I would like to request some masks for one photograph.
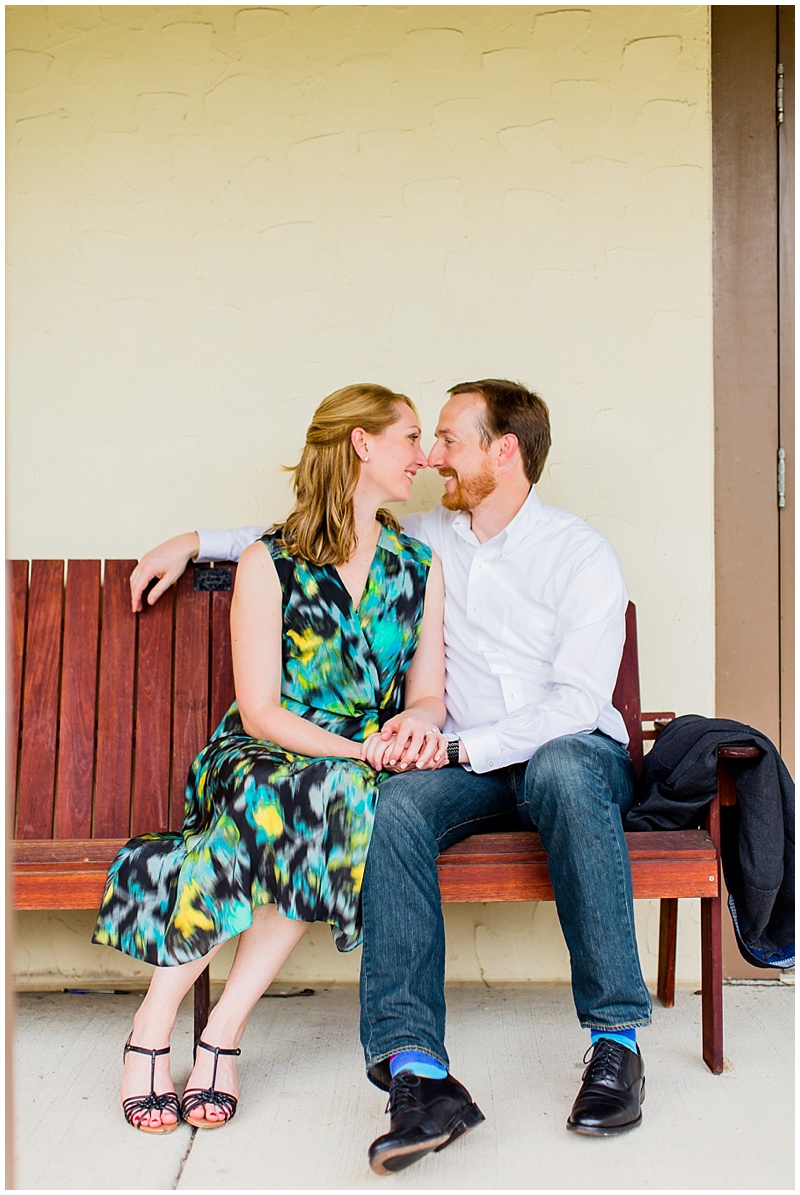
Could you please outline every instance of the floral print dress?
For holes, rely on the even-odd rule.
[[[249,928],[254,907],[272,902],[288,918],[329,921],[339,950],[349,950],[360,943],[360,891],[377,798],[378,775],[366,763],[353,759],[313,758],[286,751],[275,743],[254,739],[244,731],[236,701],[189,770],[182,832],[139,835],[126,844],[111,866],[93,940],[152,964],[174,965],[204,956],[213,946]],[[271,553],[282,588],[283,618],[281,705],[336,734],[362,741],[402,707],[403,679],[418,643],[431,551],[426,545],[383,526],[367,582],[357,608],[334,566],[316,566],[293,558],[278,544],[278,533],[266,533],[261,540]]]

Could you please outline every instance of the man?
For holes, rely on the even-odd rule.
[[[571,957],[573,996],[580,1024],[591,1031],[590,1058],[566,1128],[601,1137],[630,1130],[640,1124],[645,1074],[635,1030],[650,1021],[651,1002],[642,978],[635,937],[629,860],[621,820],[633,798],[633,778],[624,723],[610,702],[623,647],[627,596],[618,559],[609,542],[579,518],[541,503],[535,491],[551,443],[547,407],[535,393],[508,381],[486,380],[454,386],[442,411],[428,462],[445,480],[441,507],[405,518],[404,530],[430,544],[442,560],[445,579],[446,700],[449,768],[417,772],[398,754],[403,773],[383,781],[363,884],[363,952],[361,972],[361,1035],[370,1080],[390,1093],[390,1130],[370,1146],[370,1165],[379,1175],[394,1172],[447,1145],[484,1119],[468,1092],[450,1073],[444,1042],[444,932],[436,862],[440,850],[513,814],[543,838],[558,914]],[[131,578],[134,609],[148,580],[159,575],[151,602],[179,575],[200,544],[194,532],[146,555]],[[234,541],[226,536],[214,549],[216,559],[235,555]],[[239,538],[248,543],[261,529],[248,527]]]

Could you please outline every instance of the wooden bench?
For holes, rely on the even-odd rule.
[[[181,828],[187,768],[233,699],[228,612],[235,565],[190,568],[171,592],[138,617],[131,613],[128,579],[135,561],[109,559],[101,573],[100,561],[70,560],[64,585],[64,561],[11,561],[8,566],[9,676],[8,791],[16,793],[12,847],[14,908],[25,910],[98,908],[109,863],[128,838],[142,832]],[[680,897],[701,897],[703,1058],[714,1073],[722,1072],[722,987],[719,834],[719,803],[735,803],[733,761],[755,749],[729,748],[720,762],[719,790],[708,808],[707,829],[626,835],[632,864],[634,897],[661,899],[658,996],[667,1007],[674,1003],[677,902]],[[545,855],[537,834],[515,831],[474,836],[442,853],[439,864],[442,899],[447,902],[553,900]],[[614,698],[627,723],[634,765],[641,768],[642,741],[656,734],[642,725],[673,716],[640,713],[635,611],[628,609],[627,640]],[[199,1034],[208,1016],[208,969],[195,986],[195,1029]]]

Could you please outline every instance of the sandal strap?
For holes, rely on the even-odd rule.
[[[124,1047],[123,1054],[123,1063],[128,1052],[134,1052],[145,1055],[150,1057],[151,1063],[151,1074],[150,1083],[151,1089],[149,1098],[155,1096],[154,1085],[156,1058],[170,1053],[170,1046],[158,1049],[149,1049],[132,1045],[131,1041],[133,1030],[132,1030]]]
[[[123,1113],[129,1124],[138,1127],[134,1118],[137,1113],[145,1113],[153,1111],[172,1111],[177,1119],[180,1115],[180,1108],[177,1095],[174,1091],[157,1095],[152,1091],[148,1096],[138,1097],[130,1097],[122,1102]]]
[[[210,1052],[212,1052],[218,1055],[232,1055],[237,1056],[241,1055],[241,1048],[237,1048],[227,1049],[210,1045],[201,1039],[199,1039],[196,1044]]]
[[[171,1047],[169,1046],[159,1049],[149,1049],[135,1046],[127,1042],[124,1047],[124,1054],[130,1052],[134,1052],[155,1057],[164,1055],[170,1053]]]
[[[211,1104],[221,1109],[226,1114],[226,1120],[231,1120],[237,1111],[238,1099],[229,1093],[217,1091],[213,1088],[207,1089],[186,1089],[180,1107],[181,1115],[186,1119],[188,1115],[203,1105]]]
[[[201,1047],[214,1054],[214,1062],[210,1091],[214,1092],[219,1055],[241,1056],[241,1048],[226,1049],[218,1046],[212,1046],[205,1042],[199,1039],[196,1045]],[[196,1046],[195,1048],[195,1058],[196,1056]]]

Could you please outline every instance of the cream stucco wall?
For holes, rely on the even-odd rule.
[[[306,422],[320,397],[350,380],[377,380],[413,395],[430,431],[446,387],[466,378],[510,375],[538,388],[551,406],[555,444],[540,489],[543,498],[580,514],[614,540],[639,610],[643,702],[647,707],[713,713],[713,616],[709,34],[706,7],[362,6],[289,7],[23,6],[7,8],[8,554],[14,556],[127,556],[187,527],[270,521],[288,508],[287,480],[278,467],[296,460]],[[551,906],[448,909],[452,976],[565,978],[568,962]],[[49,974],[109,978],[117,958],[78,947],[86,928],[81,914],[20,918],[17,967],[32,983]],[[313,934],[285,971],[294,977],[354,977],[356,959],[338,960],[323,932]],[[640,909],[644,969],[653,977],[654,909]],[[434,475],[417,478],[414,506],[438,500]],[[683,978],[697,976],[694,929],[680,958]]]

